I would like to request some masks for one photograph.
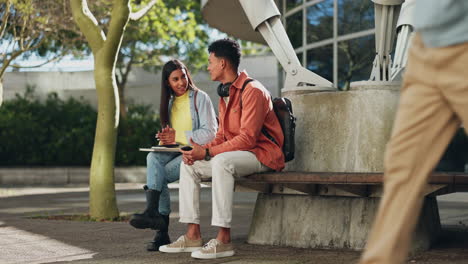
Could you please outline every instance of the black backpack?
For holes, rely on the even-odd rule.
[[[272,98],[273,108],[280,124],[283,132],[284,137],[284,141],[282,151],[284,155],[286,162],[290,161],[294,159],[295,145],[295,141],[294,137],[295,135],[296,119],[293,114],[292,103],[288,98],[282,97],[278,97],[276,98]],[[279,145],[276,141],[267,131],[263,126],[262,132],[265,136],[276,144]],[[247,79],[242,86],[241,93],[243,92],[246,86],[250,82],[255,80],[253,79]],[[242,109],[242,95],[240,101],[240,106]]]

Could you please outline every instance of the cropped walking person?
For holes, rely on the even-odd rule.
[[[415,23],[416,33],[410,48],[407,68],[404,78],[399,106],[391,138],[386,150],[385,159],[384,192],[366,247],[361,259],[360,264],[399,264],[405,262],[416,223],[419,217],[424,198],[423,191],[427,183],[428,176],[432,172],[461,123],[468,125],[468,15],[468,1],[452,0],[418,0],[416,4]]]

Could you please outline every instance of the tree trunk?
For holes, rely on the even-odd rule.
[[[98,100],[98,114],[95,137],[90,175],[90,199],[89,206],[91,218],[104,219],[115,218],[119,216],[119,212],[117,207],[114,182],[114,171],[117,130],[119,121],[118,112],[119,114],[118,92],[116,88],[115,76],[112,68],[108,67],[109,63],[114,57],[105,56],[109,54],[101,52],[95,57],[95,66],[94,75]]]
[[[116,200],[114,180],[114,172],[115,156],[120,107],[119,94],[115,72],[116,64],[126,25],[130,17],[137,19],[144,15],[157,1],[152,0],[149,4],[136,13],[131,13],[129,0],[114,0],[108,29],[106,37],[98,24],[97,20],[89,9],[86,0],[70,0],[73,17],[88,41],[94,56],[94,76],[98,100],[98,114],[90,175],[90,199],[89,204],[91,217],[99,219],[111,219],[119,216]]]
[[[129,0],[114,0],[107,35],[105,37],[103,32],[99,27],[96,20],[88,8],[86,0],[70,0],[73,16],[76,22],[85,36],[93,52],[94,58],[94,76],[98,100],[98,114],[90,174],[90,191],[89,208],[90,216],[97,219],[112,219],[118,217],[119,213],[116,201],[114,179],[114,171],[117,130],[119,122],[119,101],[118,90],[115,75],[115,70],[117,55],[119,51],[125,27],[128,21],[130,13]]]
[[[128,76],[132,68],[133,63],[134,59],[134,51],[136,44],[136,42],[134,42],[131,47],[131,54],[129,59],[131,59],[125,64],[124,65],[122,54],[119,54],[117,65],[119,66],[117,68],[120,74],[119,78],[115,78],[117,79],[117,84],[119,93],[120,103],[120,115],[122,119],[126,119],[127,115],[127,109],[125,97],[125,90],[128,79]]]

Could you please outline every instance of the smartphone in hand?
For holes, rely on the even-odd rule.
[[[184,151],[189,151],[193,149],[191,146],[185,146],[180,149]]]

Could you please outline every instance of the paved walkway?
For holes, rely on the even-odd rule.
[[[355,263],[359,257],[359,252],[349,251],[302,249],[287,247],[249,245],[245,243],[256,197],[256,193],[235,193],[235,200],[233,229],[233,241],[236,247],[236,255],[231,258],[216,260],[195,260],[190,258],[189,254],[166,254],[146,251],[144,243],[152,238],[153,234],[151,230],[137,230],[122,222],[108,223],[29,219],[30,216],[65,214],[79,214],[86,213],[88,209],[88,189],[83,187],[62,187],[58,188],[0,188],[0,264],[23,263],[93,263],[246,263]],[[466,194],[456,194],[443,198],[440,202],[442,223],[444,224],[444,232],[438,243],[429,251],[412,257],[410,263],[468,263],[468,199]],[[119,184],[117,194],[119,209],[124,213],[129,213],[143,209],[144,197],[139,184]],[[209,226],[211,211],[211,193],[209,187],[202,190],[202,230],[205,241],[215,236],[217,230]],[[172,240],[184,232],[185,226],[177,222],[178,196],[177,189],[171,189],[172,208],[170,233]]]

